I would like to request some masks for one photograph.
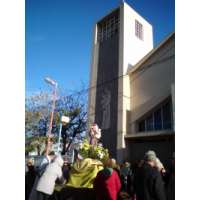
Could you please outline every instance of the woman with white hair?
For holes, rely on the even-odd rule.
[[[117,173],[119,177],[120,180],[121,176],[120,167],[116,164],[116,160],[113,158],[111,159],[114,165],[113,168]]]
[[[167,169],[165,169],[163,165],[158,158],[156,158],[155,169],[156,167],[161,174],[162,178],[162,180],[166,191],[166,187],[169,180],[169,173]]]
[[[163,168],[164,168],[163,165],[157,157],[156,160],[155,166],[158,170],[160,173]]]

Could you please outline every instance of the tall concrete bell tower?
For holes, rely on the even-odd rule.
[[[119,164],[123,162],[123,155],[125,152],[129,154],[129,143],[124,140],[124,136],[129,132],[129,121],[130,99],[130,87],[129,76],[124,76],[127,72],[129,68],[133,66],[149,52],[153,49],[153,41],[152,26],[129,6],[129,5],[124,2],[122,4],[113,10],[94,24],[93,33],[91,63],[90,74],[90,83],[89,87],[92,88],[89,92],[88,97],[88,101],[86,133],[86,137],[89,141],[89,130],[94,123],[99,125],[102,130],[102,136],[99,142],[103,143],[104,148],[108,148],[110,157],[115,158]]]

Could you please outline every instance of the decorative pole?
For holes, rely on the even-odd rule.
[[[62,122],[67,123],[69,123],[69,117],[63,116],[61,118],[60,127],[59,136],[58,143],[57,152],[57,156],[59,156],[59,154],[60,142],[62,127]]]
[[[49,78],[45,78],[45,80],[46,82],[51,84],[54,85],[55,85],[54,97],[52,110],[51,117],[50,125],[49,129],[48,144],[47,142],[46,156],[48,155],[49,147],[51,132],[53,117],[54,110],[55,100],[57,88],[57,83],[56,83]]]

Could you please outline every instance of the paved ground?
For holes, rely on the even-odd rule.
[[[55,198],[51,200],[53,200],[71,200],[96,200],[95,194],[93,193],[92,189],[78,188],[68,187],[63,189],[62,188],[61,192],[56,192],[57,199],[54,197]],[[119,195],[120,197],[119,196],[118,200],[130,200],[131,198],[125,191],[121,191]]]

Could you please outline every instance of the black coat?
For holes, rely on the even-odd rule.
[[[64,178],[67,179],[67,183],[69,179],[69,172],[71,171],[71,167],[70,164],[65,164],[65,162],[62,170]]]
[[[36,174],[35,173],[34,166],[30,165],[32,166],[28,166],[26,163],[25,168],[26,173],[25,176],[25,192],[29,194],[31,193],[32,188],[34,184]]]
[[[170,179],[168,183],[166,194],[167,196],[167,200],[175,200],[175,169],[174,167],[170,178]]]
[[[161,175],[157,169],[153,167],[149,164],[147,163],[145,163],[135,171],[134,180],[133,182],[134,190],[135,191],[137,200],[166,200],[166,198],[163,184],[162,180]]]
[[[64,171],[68,170],[71,171],[71,167],[70,164],[66,164],[64,163],[62,170],[63,174],[64,172]]]

